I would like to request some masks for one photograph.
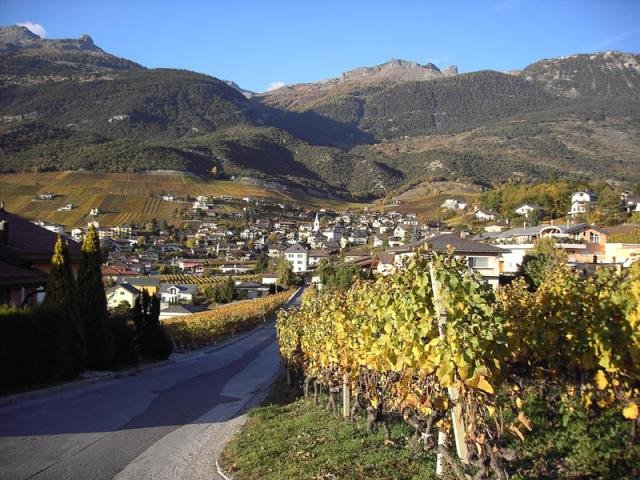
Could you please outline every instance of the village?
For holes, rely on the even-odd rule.
[[[539,239],[550,237],[564,254],[567,263],[587,275],[597,268],[627,268],[640,258],[640,226],[632,223],[604,227],[583,222],[582,218],[595,200],[593,192],[580,191],[573,194],[565,218],[545,220],[543,208],[527,202],[514,210],[515,220],[502,219],[496,212],[451,197],[440,205],[443,212],[461,212],[472,219],[475,229],[450,228],[445,222],[418,218],[417,214],[396,212],[397,202],[380,211],[369,209],[341,212],[324,209],[312,211],[263,199],[198,196],[181,200],[171,193],[161,193],[163,200],[185,204],[181,226],[170,225],[165,219],[141,225],[100,226],[100,209],[88,211],[86,228],[66,230],[64,226],[34,221],[28,229],[19,228],[28,222],[2,209],[0,216],[4,244],[11,234],[14,253],[0,263],[3,271],[1,289],[3,302],[16,306],[37,304],[43,299],[48,269],[46,257],[34,262],[32,249],[37,250],[38,229],[79,242],[90,227],[96,228],[100,239],[104,262],[102,270],[109,308],[130,308],[143,290],[161,297],[161,319],[197,313],[227,302],[259,298],[290,286],[291,280],[283,280],[281,263],[286,262],[290,275],[299,282],[321,284],[320,266],[329,264],[351,266],[365,276],[387,275],[402,267],[404,260],[426,243],[439,252],[450,248],[488,283],[493,286],[510,283]],[[620,211],[629,216],[640,211],[640,198],[625,191],[620,198]],[[36,199],[44,202],[56,197],[54,192],[45,192]]]

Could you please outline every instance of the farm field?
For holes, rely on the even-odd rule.
[[[178,172],[146,173],[99,173],[98,172],[66,172],[22,173],[0,175],[0,200],[4,201],[6,210],[32,219],[61,224],[68,228],[85,225],[92,218],[88,215],[91,208],[99,208],[102,213],[95,219],[103,226],[112,226],[127,223],[146,223],[154,218],[159,221],[163,219],[174,224],[180,221],[177,214],[180,208],[189,206],[183,201],[166,202],[159,197],[163,193],[173,193],[179,198],[202,195],[211,196],[227,195],[236,198],[248,197],[257,198],[268,198],[275,201],[298,205],[311,209],[326,207],[336,209],[359,208],[370,205],[318,198],[296,192],[288,192],[261,187],[238,181],[226,180],[206,180],[191,174]],[[35,195],[50,191],[58,195],[53,201],[34,201]],[[66,203],[73,203],[78,207],[70,211],[56,211]]]

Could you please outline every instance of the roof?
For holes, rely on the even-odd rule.
[[[58,234],[36,225],[22,217],[8,212],[0,207],[0,221],[8,222],[8,244],[0,244],[0,258],[14,264],[22,262],[45,262],[49,263],[53,255],[55,245],[58,238]],[[70,257],[72,261],[79,261],[81,257],[80,244],[67,238]]]
[[[21,287],[47,285],[48,275],[42,271],[31,268],[16,266],[0,261],[0,287]]]
[[[164,309],[159,312],[162,314],[177,314],[175,315],[184,314],[189,314],[198,313],[206,310],[206,307],[198,305],[181,304],[179,305],[174,305]]]
[[[159,286],[160,282],[158,278],[146,277],[136,277],[134,278],[129,278],[127,281],[133,285],[140,286]]]
[[[138,272],[135,272],[125,265],[106,265],[102,267],[102,276],[134,276],[138,275]]]
[[[194,294],[197,293],[198,289],[197,285],[190,285],[170,283],[161,283],[159,289],[159,293],[163,293],[167,292],[170,287],[177,287],[181,293],[190,293]]]
[[[456,253],[465,254],[499,254],[504,253],[503,249],[487,244],[468,239],[464,239],[455,234],[443,234],[432,237],[408,244],[393,250],[397,252],[410,251],[415,249],[425,244],[429,244],[435,251],[446,251],[450,245]]]
[[[132,294],[136,295],[141,294],[139,290],[129,283],[125,282],[118,284],[108,290],[111,292],[121,288],[126,290]]]
[[[263,284],[256,282],[245,282],[235,285],[235,288],[244,289],[269,289],[269,287]]]
[[[307,250],[298,243],[292,245],[285,250],[283,251],[286,253],[307,253]]]

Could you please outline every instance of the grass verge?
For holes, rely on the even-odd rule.
[[[309,479],[318,480],[343,479],[381,480],[396,479],[425,479],[434,478],[435,468],[433,455],[413,450],[407,445],[411,430],[402,423],[392,423],[390,427],[394,444],[386,445],[381,430],[367,435],[364,418],[350,422],[342,420],[338,413],[328,412],[323,405],[315,405],[311,399],[298,398],[297,392],[287,386],[284,379],[279,379],[273,386],[263,405],[252,410],[245,425],[225,449],[220,460],[223,469],[235,478],[243,480]]]

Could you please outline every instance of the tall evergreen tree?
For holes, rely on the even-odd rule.
[[[102,279],[100,245],[98,234],[93,224],[84,238],[82,246],[82,258],[78,276],[78,300],[79,312],[83,322],[86,338],[89,369],[108,369],[113,366],[114,350],[114,340],[109,324],[105,287]]]
[[[67,244],[59,236],[52,257],[44,304],[48,306],[53,306],[60,310],[64,318],[62,329],[52,330],[52,340],[53,350],[52,361],[57,364],[51,370],[57,372],[67,372],[71,375],[79,373],[86,368],[87,360],[86,341],[75,295],[76,287],[72,271]],[[60,378],[66,375],[60,373]]]

